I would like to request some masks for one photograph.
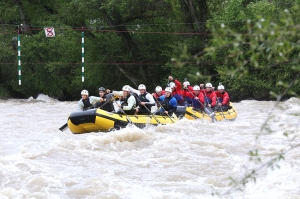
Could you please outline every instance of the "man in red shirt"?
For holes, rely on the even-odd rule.
[[[217,105],[215,109],[215,111],[221,112],[222,111],[227,111],[229,106],[230,99],[229,94],[223,89],[225,89],[223,85],[219,85],[218,87],[218,91],[216,92],[217,100]]]
[[[213,92],[212,84],[210,83],[206,83],[205,87],[207,88],[201,90],[201,91],[204,95],[204,105],[213,109],[216,105],[216,94],[214,90]],[[200,84],[200,87],[204,86],[202,85],[204,84]]]
[[[185,100],[182,94],[182,87],[180,82],[172,77],[173,76],[169,76],[168,79],[170,81],[174,81],[175,82],[170,82],[169,85],[169,86],[172,90],[172,95],[176,100],[178,104],[178,105],[183,106],[185,106],[186,105]]]
[[[200,93],[200,87],[197,85],[196,84],[193,88],[194,92],[193,90],[192,96],[193,94],[192,102],[192,106],[194,110],[199,111],[203,111],[204,95],[201,91]]]
[[[193,101],[191,100],[195,97],[193,95],[193,91],[194,91],[192,86],[189,85],[191,84],[187,81],[186,80],[183,84],[182,96],[183,96],[187,104],[187,106],[192,106]]]

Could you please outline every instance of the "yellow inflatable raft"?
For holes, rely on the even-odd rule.
[[[237,117],[237,113],[235,108],[234,107],[232,103],[230,103],[228,111],[220,112],[215,112],[214,120],[218,121],[227,120],[233,120]],[[203,119],[212,120],[212,117],[211,117],[203,111],[203,112],[196,111],[191,108],[193,107],[188,107],[187,106],[186,111],[184,116],[188,119],[194,120],[199,119]]]
[[[80,133],[97,132],[107,132],[113,130],[117,130],[126,127],[130,123],[142,128],[149,124],[153,125],[164,124],[171,124],[177,122],[178,120],[177,116],[174,113],[172,116],[148,115],[129,115],[119,114],[107,112],[101,109],[92,109],[87,111],[79,112],[75,112],[70,115],[67,123],[69,128],[72,133],[76,134]]]
[[[70,131],[75,134],[93,132],[107,132],[113,130],[117,130],[123,128],[125,128],[128,124],[132,124],[138,127],[143,128],[148,124],[153,125],[164,124],[162,125],[176,123],[180,118],[185,117],[192,120],[203,119],[212,121],[212,117],[204,112],[195,111],[190,107],[178,106],[176,113],[171,116],[149,115],[132,115],[118,114],[105,111],[101,109],[93,109],[81,112],[74,112],[69,116],[67,124],[59,129],[63,131],[64,127],[69,127]],[[232,103],[230,103],[230,110],[223,112],[215,112],[213,117],[214,121],[230,120],[234,120],[237,116],[237,112]]]

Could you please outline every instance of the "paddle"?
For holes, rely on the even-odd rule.
[[[204,112],[212,118],[212,120],[213,122],[215,118],[215,114],[210,107],[205,106],[202,102],[201,104],[201,102],[198,98],[198,102],[204,107]],[[187,86],[187,90],[195,97],[197,96],[193,95],[195,94],[191,92]]]
[[[59,128],[59,130],[63,132],[65,130],[68,128],[68,124],[66,122],[64,125]],[[93,106],[89,107],[86,108],[82,110],[84,111],[92,108],[93,108]]]
[[[59,128],[59,130],[63,132],[64,130],[68,128],[68,124],[66,122],[64,125]]]
[[[164,109],[164,111],[166,111],[163,107],[159,101],[160,100],[158,100],[155,98],[154,98],[158,103],[160,106],[160,108]],[[170,119],[172,122],[173,124],[174,122],[170,116],[169,115],[168,113],[167,115]],[[158,108],[157,110],[159,110]]]
[[[111,96],[111,98],[104,103],[99,107],[98,108],[100,109],[109,102],[113,100],[115,100],[115,98],[116,98],[113,94],[109,93]]]
[[[226,120],[222,107],[222,105],[218,107],[220,107],[224,120],[225,118]],[[217,98],[217,102],[220,103],[219,100],[219,98]]]
[[[157,121],[158,124],[161,124],[159,121],[154,115],[146,106],[147,105],[143,105],[148,112],[152,114],[153,118]],[[137,96],[136,100],[137,98],[140,103],[141,103],[141,102]]]
[[[59,130],[63,132],[65,130],[68,128],[68,124],[66,122],[64,125],[59,128]],[[82,110],[84,111],[95,107],[92,106],[90,107],[88,107],[84,109]]]
[[[156,109],[153,113],[154,115],[158,112],[161,107],[160,107]]]
[[[95,108],[93,105],[91,106],[83,109],[83,111],[84,111]]]

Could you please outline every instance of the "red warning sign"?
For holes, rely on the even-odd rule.
[[[44,27],[46,37],[55,37],[55,32],[53,27],[46,27],[45,29]]]

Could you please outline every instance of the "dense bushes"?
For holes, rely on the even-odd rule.
[[[216,87],[221,81],[230,93],[233,101],[248,99],[268,100],[275,99],[274,95],[270,95],[271,91],[279,94],[290,88],[287,97],[300,92],[300,86],[295,82],[289,86],[290,81],[295,80],[299,72],[299,51],[298,24],[299,14],[297,5],[293,7],[293,1],[288,1],[282,6],[278,6],[276,1],[265,0],[252,2],[240,0],[224,1],[218,4],[204,1],[181,2],[159,0],[155,1],[103,1],[101,5],[96,1],[68,1],[42,2],[32,5],[30,1],[24,0],[15,5],[12,0],[0,3],[2,15],[0,19],[1,24],[0,73],[0,97],[24,98],[43,93],[62,100],[73,100],[78,98],[81,89],[85,88],[90,90],[93,95],[97,95],[97,87],[102,86],[112,89],[121,89],[122,85],[127,84],[134,86],[143,83],[147,85],[149,91],[153,91],[156,85],[166,86],[168,75],[172,75],[182,81],[185,77],[193,84],[205,83],[210,80]],[[18,29],[21,37],[22,85],[18,85],[17,56],[17,41]],[[85,32],[85,63],[84,68],[85,82],[81,81],[82,74],[81,53],[81,31]],[[43,29],[46,25],[55,27],[56,37],[52,38],[46,38]],[[65,11],[72,8],[73,12]],[[289,11],[283,11],[287,7]]]

